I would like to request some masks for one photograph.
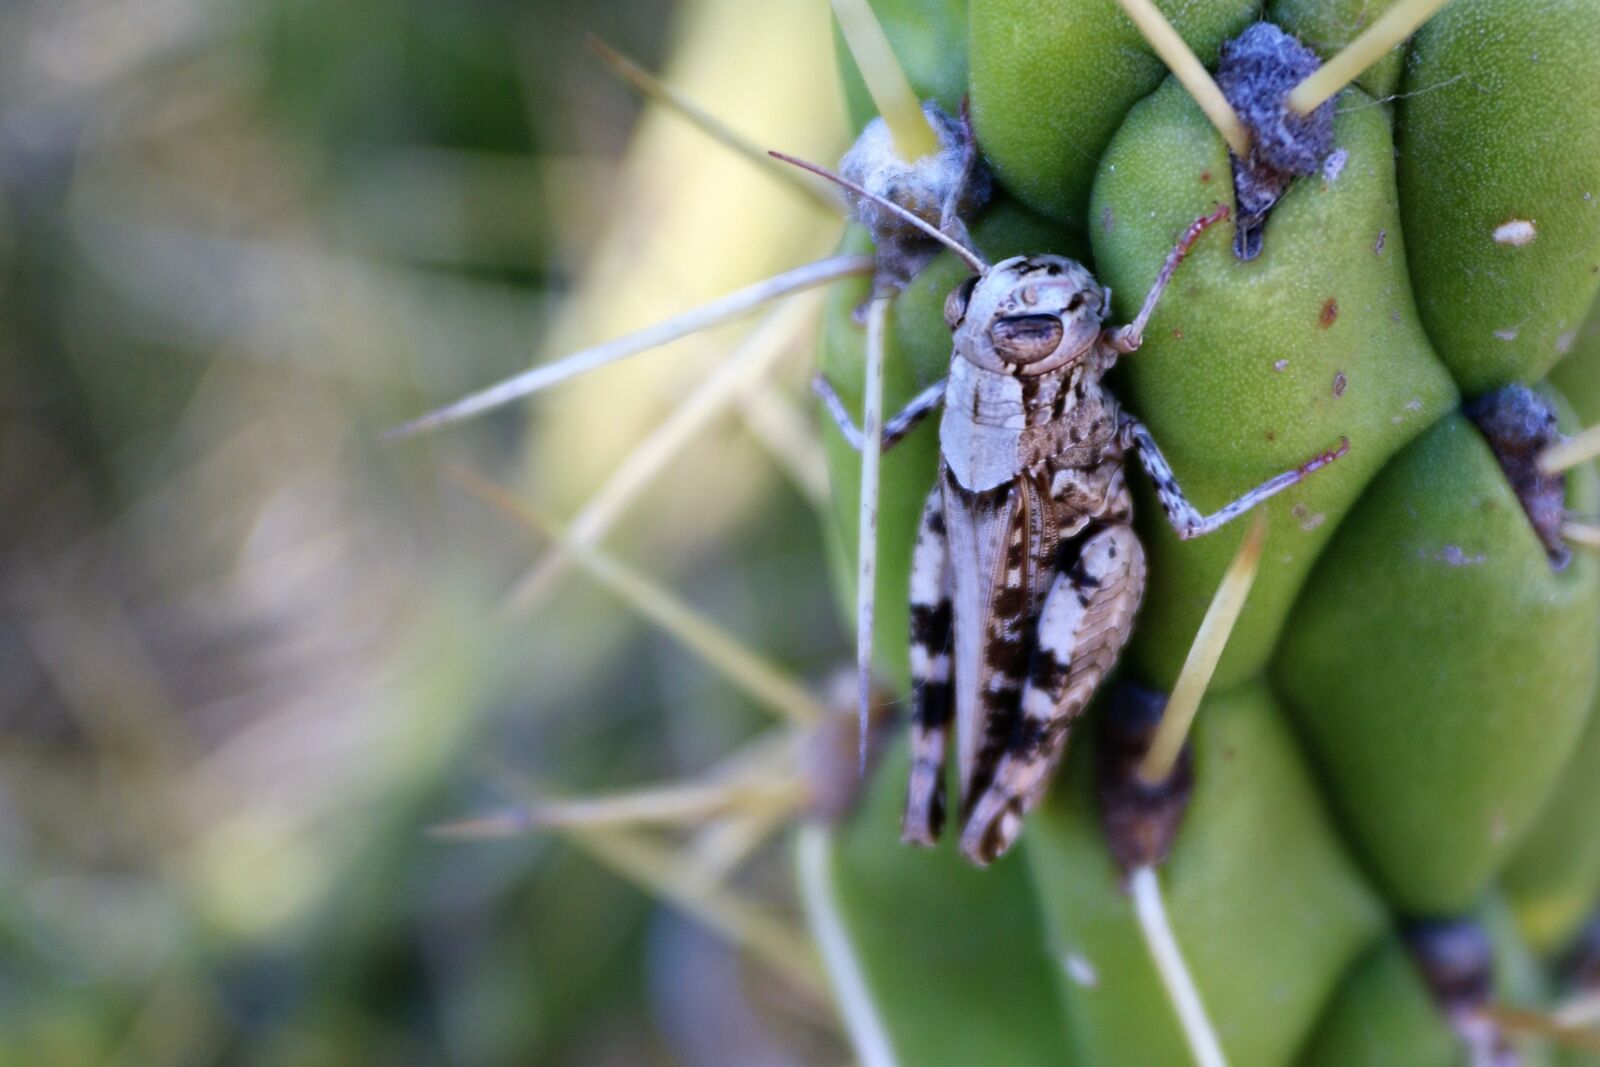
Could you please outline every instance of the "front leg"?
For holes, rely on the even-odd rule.
[[[962,834],[961,851],[976,864],[987,865],[1010,848],[1026,816],[1042,798],[1064,750],[1068,730],[1110,670],[1129,637],[1145,584],[1145,560],[1142,546],[1131,527],[1118,523],[1093,534],[1080,546],[1064,545],[1062,567],[1053,580],[1036,623],[1034,647],[1020,704],[1020,719],[989,785],[974,807]]]
[[[886,422],[881,439],[880,451],[886,452],[901,440],[942,402],[945,391],[945,381],[941,379],[918,394],[898,413]],[[817,374],[812,381],[813,391],[819,396],[847,443],[859,453],[865,445],[862,432],[855,424],[836,391],[823,375]]]
[[[1106,331],[1105,340],[1115,350],[1123,354],[1134,352],[1142,343],[1144,330],[1161,296],[1175,274],[1176,270],[1200,236],[1209,227],[1227,217],[1230,211],[1226,205],[1221,205],[1211,213],[1192,222],[1168,256],[1134,320],[1128,325]]]
[[[911,763],[901,839],[906,843],[930,846],[937,842],[944,822],[944,774],[948,733],[952,715],[951,630],[952,617],[950,564],[941,485],[936,482],[926,501],[911,562],[910,587],[910,661],[912,688]]]
[[[1349,449],[1348,439],[1342,438],[1338,448],[1317,455],[1300,466],[1284,472],[1255,487],[1209,516],[1202,516],[1183,493],[1171,469],[1146,427],[1131,416],[1123,415],[1118,434],[1124,449],[1136,451],[1142,466],[1154,484],[1160,504],[1179,537],[1185,540],[1210,533],[1347,453]]]

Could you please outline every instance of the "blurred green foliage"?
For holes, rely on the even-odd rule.
[[[666,916],[648,897],[548,836],[466,847],[429,840],[427,826],[507,798],[493,783],[510,776],[581,789],[693,773],[764,721],[710,674],[575,575],[532,623],[495,626],[495,600],[540,546],[437,477],[441,460],[516,478],[518,415],[418,447],[381,444],[378,431],[424,404],[527,365],[606,217],[604,196],[640,109],[583,45],[590,30],[654,67],[672,44],[678,5],[631,0],[507,2],[28,0],[0,8],[0,792],[0,1062],[40,1064],[498,1064],[715,1063],[685,1035],[752,1010],[724,973],[728,951]],[[804,674],[831,664],[841,644],[818,574],[821,554],[802,499],[773,473],[727,543],[664,543],[650,560],[694,602]],[[769,1031],[723,1043],[757,1063]],[[754,447],[731,431],[715,447]]]

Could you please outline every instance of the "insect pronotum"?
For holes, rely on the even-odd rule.
[[[1108,328],[1109,294],[1081,264],[1057,255],[1017,256],[992,265],[948,235],[916,220],[922,229],[960,254],[977,272],[950,293],[944,310],[954,343],[948,375],[883,424],[880,448],[889,449],[942,404],[939,473],[923,512],[911,569],[912,760],[902,834],[906,842],[931,846],[943,828],[945,758],[953,724],[963,855],[984,866],[1008,850],[1063,755],[1068,731],[1116,660],[1129,636],[1145,585],[1145,551],[1131,524],[1132,504],[1123,469],[1128,452],[1136,452],[1168,519],[1182,539],[1208,534],[1346,453],[1349,441],[1261,484],[1207,516],[1189,502],[1146,427],[1119,407],[1102,380],[1119,356],[1135,351],[1163,290],[1196,240],[1229,212],[1220,207],[1190,225],[1167,258],[1133,322]],[[816,388],[847,440],[862,448],[862,435],[830,384],[819,378]],[[862,197],[871,193],[808,164]],[[914,219],[895,205],[874,196],[879,204]]]

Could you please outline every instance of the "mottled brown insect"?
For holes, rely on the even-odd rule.
[[[911,574],[912,761],[902,839],[931,846],[942,832],[945,750],[953,739],[957,764],[962,854],[986,866],[1011,847],[1026,815],[1041,799],[1064,752],[1067,732],[1117,659],[1129,636],[1145,585],[1145,552],[1131,525],[1132,501],[1125,480],[1125,458],[1136,452],[1173,527],[1185,539],[1211,532],[1344,454],[1348,442],[1252,489],[1212,515],[1203,515],[1187,500],[1146,427],[1119,407],[1102,380],[1119,356],[1136,351],[1158,299],[1195,240],[1229,212],[1222,207],[1192,224],[1170,254],[1132,324],[1106,327],[1109,294],[1080,263],[1055,255],[1020,256],[988,266],[971,250],[932,230],[979,270],[949,295],[944,314],[954,338],[949,374],[885,423],[881,446],[887,450],[942,403],[940,470],[922,517]],[[831,386],[819,379],[818,390],[846,437],[859,449],[863,438]]]

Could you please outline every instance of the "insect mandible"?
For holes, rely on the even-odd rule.
[[[1021,255],[990,265],[962,241],[897,206],[820,168],[790,159],[897,213],[961,256],[976,272],[948,295],[944,313],[953,341],[949,372],[884,423],[880,447],[889,449],[942,404],[939,471],[921,517],[910,577],[912,708],[911,766],[901,839],[919,845],[934,845],[943,829],[946,749],[954,741],[962,854],[985,866],[1006,852],[1049,785],[1072,725],[1112,667],[1130,635],[1146,582],[1145,551],[1134,529],[1124,461],[1135,453],[1180,539],[1208,534],[1347,453],[1348,441],[1260,484],[1210,515],[1202,515],[1186,497],[1146,426],[1121,408],[1102,380],[1119,357],[1137,350],[1155,306],[1186,254],[1206,229],[1229,215],[1225,206],[1193,222],[1172,249],[1132,323],[1107,327],[1110,294],[1081,263],[1056,255]],[[815,387],[847,440],[859,450],[863,437],[833,387],[819,376]]]

